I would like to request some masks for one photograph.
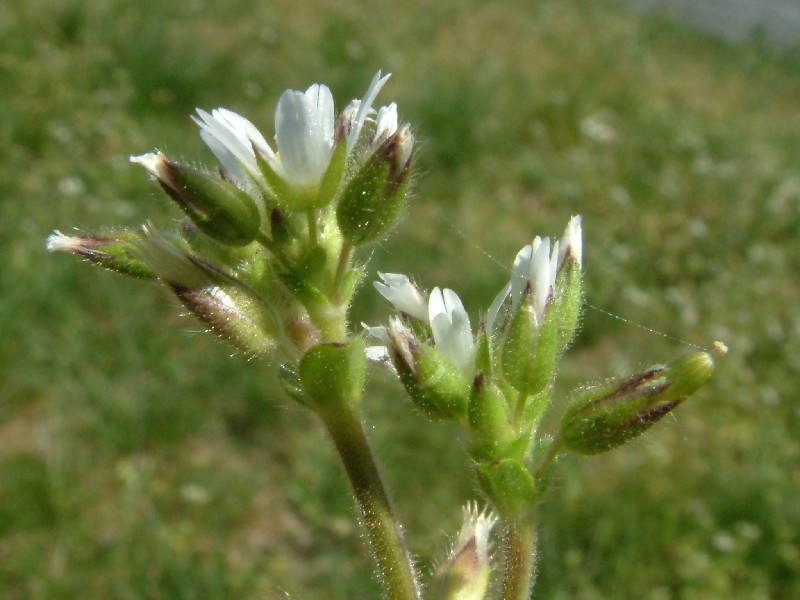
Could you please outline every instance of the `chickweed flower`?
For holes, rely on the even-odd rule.
[[[491,553],[490,534],[498,520],[497,516],[486,510],[480,512],[476,503],[468,503],[463,509],[463,523],[458,535],[445,557],[439,564],[434,575],[434,584],[431,590],[437,600],[482,600],[485,596],[488,586],[491,567]]]
[[[448,289],[433,288],[426,303],[420,291],[404,274],[379,274],[383,281],[375,283],[375,288],[401,312],[417,319],[421,331],[429,339],[419,339],[413,330],[396,317],[391,319],[388,327],[365,327],[371,335],[386,343],[388,347],[375,346],[368,348],[367,357],[382,363],[388,355],[392,357],[397,373],[415,404],[431,417],[457,420],[466,416],[471,381],[474,371],[476,349],[468,315],[456,293]]]
[[[428,323],[428,306],[420,288],[413,283],[406,275],[401,274],[377,272],[381,280],[373,282],[374,288],[400,312],[415,318],[424,323]]]

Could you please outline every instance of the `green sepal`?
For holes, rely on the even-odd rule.
[[[311,408],[311,403],[305,392],[299,375],[296,367],[285,363],[278,366],[278,379],[284,392],[288,396],[307,408]]]
[[[503,374],[519,393],[527,397],[538,393],[547,387],[553,378],[558,351],[558,314],[556,304],[551,301],[545,309],[543,323],[537,327],[533,313],[530,294],[525,293],[511,321],[504,340],[502,359]]]
[[[64,235],[57,231],[49,236],[47,242],[47,249],[51,251],[67,252],[84,258],[91,262],[111,271],[136,278],[145,279],[155,279],[156,275],[146,263],[135,255],[136,249],[136,242],[141,239],[138,233],[127,230],[111,230],[98,235],[92,234],[82,234],[71,236]]]
[[[310,313],[325,310],[331,304],[327,297],[302,274],[295,271],[287,271],[283,270],[278,272],[279,279]]]
[[[210,258],[218,263],[229,266],[235,266],[252,259],[260,249],[260,245],[254,241],[249,244],[234,246],[222,243],[203,233],[191,219],[184,219],[181,223],[181,234],[183,238],[197,255]]]
[[[259,152],[255,152],[256,161],[259,171],[269,187],[267,191],[271,196],[273,201],[280,206],[296,211],[302,210],[304,207],[297,206],[297,195],[290,185],[279,175],[275,171],[264,157]]]
[[[478,329],[476,344],[476,351],[475,366],[476,372],[482,373],[485,379],[491,381],[493,377],[492,349],[489,337],[482,322]]]
[[[329,205],[333,200],[340,186],[344,174],[347,155],[347,148],[346,139],[342,138],[335,146],[327,168],[321,180],[315,203],[309,208],[319,208]]]
[[[375,153],[347,185],[343,191],[337,207],[337,221],[343,236],[354,245],[361,245],[377,241],[385,236],[395,225],[405,204],[406,194],[409,178],[407,169],[396,173],[393,164],[394,157],[392,153]]]
[[[506,457],[508,448],[514,438],[514,433],[509,419],[508,404],[498,387],[488,382],[484,377],[483,373],[478,373],[473,383],[468,408],[468,422],[470,427],[471,437],[470,452],[475,459],[481,461],[495,460]]]
[[[170,283],[165,281],[169,288],[190,312],[213,331],[217,335],[239,349],[253,355],[273,354],[277,346],[275,339],[270,333],[275,330],[274,324],[270,322],[271,312],[263,309],[263,304],[256,305],[256,301],[251,297],[249,292],[237,284],[233,284],[224,289],[229,298],[221,299],[217,289],[212,287],[193,289]]]
[[[492,502],[501,516],[506,520],[518,520],[531,511],[537,499],[538,494],[534,479],[520,460],[507,458],[497,462],[479,464],[477,468],[478,481],[482,489]]]
[[[406,365],[402,359],[395,361],[399,376],[407,392],[416,406],[429,417],[436,420],[457,421],[466,417],[470,388],[468,380],[451,362],[444,358],[432,347],[425,345],[418,345],[412,351],[414,365]]]
[[[560,437],[565,447],[577,453],[590,455],[609,451],[639,436],[674,409],[708,381],[713,371],[713,361],[708,353],[698,352],[684,357],[665,367],[655,367],[626,379],[584,389],[577,393],[568,406],[561,420]]]
[[[552,400],[552,390],[548,387],[527,399],[526,404],[523,410],[522,428],[531,432],[535,431],[548,408]]]
[[[159,184],[176,202],[203,233],[224,244],[239,246],[248,244],[253,241],[258,233],[261,224],[259,210],[253,199],[245,192],[234,185],[220,178],[188,166],[170,162],[162,158],[163,173],[166,179],[158,179]]]
[[[569,256],[567,262],[558,274],[556,285],[556,297],[558,320],[558,342],[559,352],[563,352],[569,345],[574,337],[577,330],[583,301],[581,265]]]
[[[314,410],[321,412],[335,413],[343,410],[356,408],[361,398],[366,372],[366,357],[363,341],[358,336],[347,343],[341,344],[318,344],[309,349],[300,360],[298,372],[302,387]]]

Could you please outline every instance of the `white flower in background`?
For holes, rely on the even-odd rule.
[[[454,291],[447,289],[434,288],[426,302],[419,288],[403,274],[378,273],[383,282],[374,282],[375,288],[400,312],[408,315],[430,327],[435,347],[441,356],[448,360],[470,379],[473,375],[476,349],[469,318],[460,299]],[[386,343],[391,347],[405,349],[409,344],[398,344],[399,341],[413,340],[413,333],[398,318],[392,318],[389,327],[372,327],[362,324],[368,334]],[[374,360],[383,361],[383,357],[391,355],[388,350],[379,350],[380,346],[369,348],[368,357]],[[408,364],[413,364],[409,357]]]
[[[428,310],[427,303],[421,291],[405,274],[383,273],[378,272],[381,282],[373,282],[375,289],[399,311],[417,319],[424,323],[428,324]]]
[[[556,292],[555,282],[559,271],[568,255],[580,265],[582,259],[581,216],[572,216],[567,226],[561,241],[555,241],[551,249],[550,238],[536,237],[532,243],[522,248],[517,255],[513,264],[511,279],[494,300],[487,314],[486,321],[487,331],[492,331],[498,314],[510,293],[512,301],[512,310],[516,309],[523,295],[530,285],[533,313],[537,326],[541,325],[546,307]]]
[[[326,85],[314,84],[305,91],[285,90],[279,99],[275,115],[275,152],[251,121],[222,107],[207,112],[197,108],[198,116],[192,119],[201,127],[201,136],[235,181],[245,186],[250,178],[264,185],[256,160],[256,151],[274,171],[293,187],[305,190],[313,189],[318,185],[329,164],[335,144],[335,114],[332,94]],[[382,76],[378,70],[362,100],[354,100],[343,113],[348,152],[352,149],[372,108],[372,103],[390,75]]]
[[[468,316],[461,301],[455,292],[449,289],[440,290],[437,286],[430,294],[428,309],[428,314],[435,345],[440,354],[451,362],[464,374],[469,378],[473,376],[475,354],[476,350]]]

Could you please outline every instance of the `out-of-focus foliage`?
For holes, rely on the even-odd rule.
[[[733,46],[672,24],[588,0],[389,2],[161,2],[9,0],[0,10],[0,245],[0,596],[11,599],[276,598],[282,589],[299,598],[374,598],[376,591],[340,468],[313,418],[280,397],[270,366],[247,360],[198,330],[158,289],[43,252],[44,237],[54,228],[169,222],[179,217],[127,156],[161,148],[180,158],[211,162],[188,114],[196,107],[228,106],[267,128],[280,90],[329,83],[339,106],[360,93],[378,67],[395,73],[380,98],[396,100],[422,143],[417,191],[404,226],[370,258],[369,270],[409,272],[423,285],[453,287],[476,317],[507,278],[505,266],[535,233],[557,235],[570,214],[584,214],[587,309],[563,379],[577,384],[610,372],[624,373],[687,352],[684,343],[606,316],[604,310],[704,347],[719,338],[731,347],[708,389],[638,443],[597,459],[569,459],[544,506],[539,594],[543,598],[784,598],[800,596],[800,409],[795,395],[800,381],[800,235],[800,66],[757,45]],[[440,554],[466,500],[475,496],[460,447],[448,443],[449,426],[429,424],[402,401],[398,385],[382,374],[373,377],[368,407],[372,433],[414,552],[426,559]],[[364,285],[355,318],[377,323],[387,307]],[[421,465],[435,460],[447,466],[432,472]]]

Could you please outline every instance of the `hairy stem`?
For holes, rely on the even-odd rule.
[[[503,548],[505,561],[501,600],[527,600],[531,597],[531,593],[536,563],[537,543],[536,527],[534,523],[512,523],[507,526],[503,540]]]
[[[420,592],[412,565],[398,524],[393,514],[389,501],[373,458],[360,420],[356,412],[348,408],[332,414],[323,414],[322,418],[340,455],[350,481],[380,574],[386,598],[393,600],[419,600]]]

